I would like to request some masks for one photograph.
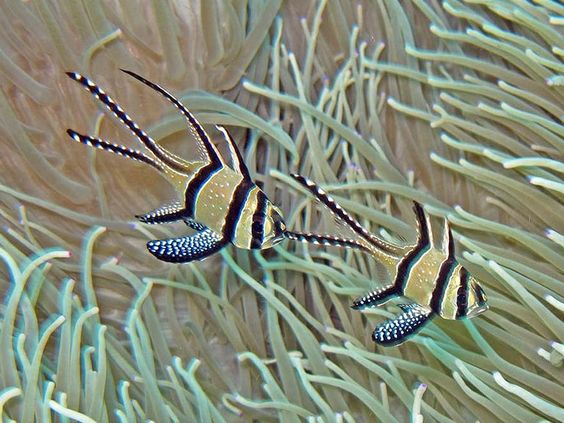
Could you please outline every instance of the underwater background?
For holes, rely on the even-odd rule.
[[[224,422],[498,422],[564,421],[564,323],[564,125],[564,6],[556,0],[393,0],[341,2],[328,0],[139,1],[29,1],[0,2],[0,282],[0,412],[3,422]],[[472,321],[434,320],[407,343],[393,348],[379,348],[370,340],[374,326],[398,312],[393,304],[360,312],[350,309],[352,299],[381,285],[369,256],[349,251],[284,242],[270,251],[250,252],[230,247],[203,262],[176,266],[157,261],[145,249],[146,240],[173,236],[182,226],[150,227],[134,223],[134,216],[174,198],[172,191],[149,167],[73,143],[64,132],[69,127],[134,147],[134,139],[63,72],[76,70],[100,83],[152,137],[183,156],[194,148],[182,117],[162,99],[119,71],[119,67],[133,70],[173,92],[206,124],[219,123],[230,127],[252,174],[283,212],[290,229],[332,231],[331,216],[300,190],[288,174],[295,171],[316,181],[369,229],[391,240],[415,238],[410,200],[421,201],[434,216],[446,216],[454,229],[459,259],[481,280],[491,309]]]

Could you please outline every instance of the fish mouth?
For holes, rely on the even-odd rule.
[[[489,309],[489,305],[486,303],[476,306],[467,313],[467,317],[470,318],[476,317]]]

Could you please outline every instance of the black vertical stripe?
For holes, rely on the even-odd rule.
[[[237,186],[230,201],[225,220],[222,232],[223,232],[223,240],[232,241],[236,232],[236,227],[240,217],[240,215],[247,201],[248,195],[254,184],[250,181],[246,179],[242,179],[240,183]]]
[[[195,210],[199,192],[208,180],[217,172],[222,169],[222,166],[212,162],[200,168],[200,169],[188,183],[185,193],[185,202],[186,216],[193,217]]]
[[[417,242],[413,249],[406,254],[402,260],[398,264],[396,277],[394,283],[394,285],[399,292],[403,292],[407,280],[408,280],[410,271],[413,265],[425,251],[430,248],[430,244],[429,229],[425,217],[423,207],[415,201],[413,209],[416,216],[418,232]]]
[[[430,306],[433,311],[437,313],[440,313],[441,306],[446,288],[456,266],[456,263],[454,247],[454,242],[450,228],[447,226],[448,246],[448,255],[441,265],[437,278],[435,281],[435,285],[432,293]]]
[[[250,249],[258,249],[262,246],[264,235],[264,229],[265,225],[267,204],[267,200],[266,196],[262,190],[257,190],[257,203],[252,219],[252,225],[251,229],[252,235]]]
[[[460,271],[460,284],[457,293],[457,305],[456,320],[466,316],[467,307],[468,303],[468,290],[469,286],[468,281],[469,275],[466,269],[462,267]]]

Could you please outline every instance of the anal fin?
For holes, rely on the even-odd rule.
[[[354,300],[351,307],[356,310],[365,309],[363,308],[377,306],[383,304],[399,294],[398,291],[394,285],[390,285],[373,291]]]
[[[396,346],[406,341],[417,332],[429,321],[432,316],[432,311],[417,304],[402,304],[398,306],[405,311],[394,319],[387,320],[375,328],[372,338],[377,344],[384,346]]]
[[[227,243],[222,236],[208,228],[206,228],[193,235],[183,237],[159,240],[152,240],[147,243],[147,248],[157,259],[168,262],[179,263],[185,263],[206,258],[223,248]]]

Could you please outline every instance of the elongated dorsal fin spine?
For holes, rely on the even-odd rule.
[[[244,162],[243,158],[235,142],[225,127],[221,125],[215,125],[216,129],[221,132],[224,138],[228,145],[232,159],[233,157],[234,166],[243,176],[245,178],[250,180],[251,178],[247,167]]]
[[[101,102],[132,132],[145,147],[167,166],[180,173],[186,174],[188,169],[180,160],[161,147],[130,118],[127,114],[115,101],[93,82],[87,78],[75,72],[67,72],[66,74],[72,79],[79,83]]]
[[[83,144],[108,151],[118,155],[148,164],[161,172],[165,171],[160,161],[155,160],[139,151],[131,149],[122,145],[115,144],[93,137],[80,134],[71,129],[67,129],[68,135],[74,140]]]
[[[168,100],[176,107],[187,120],[193,136],[203,144],[210,161],[216,164],[222,164],[224,163],[216,147],[211,141],[209,136],[205,130],[195,117],[180,101],[162,87],[129,70],[121,69],[120,70],[138,80],[164,96]]]
[[[328,207],[332,214],[349,226],[353,232],[372,245],[381,250],[388,253],[395,251],[395,247],[372,234],[367,230],[355,219],[349,214],[331,197],[323,190],[312,181],[298,174],[291,174],[292,177],[309,191],[321,202]]]
[[[348,248],[357,249],[367,252],[371,252],[369,248],[353,239],[347,239],[330,235],[311,233],[305,233],[293,231],[285,231],[284,236],[288,239],[311,244],[333,246]]]

